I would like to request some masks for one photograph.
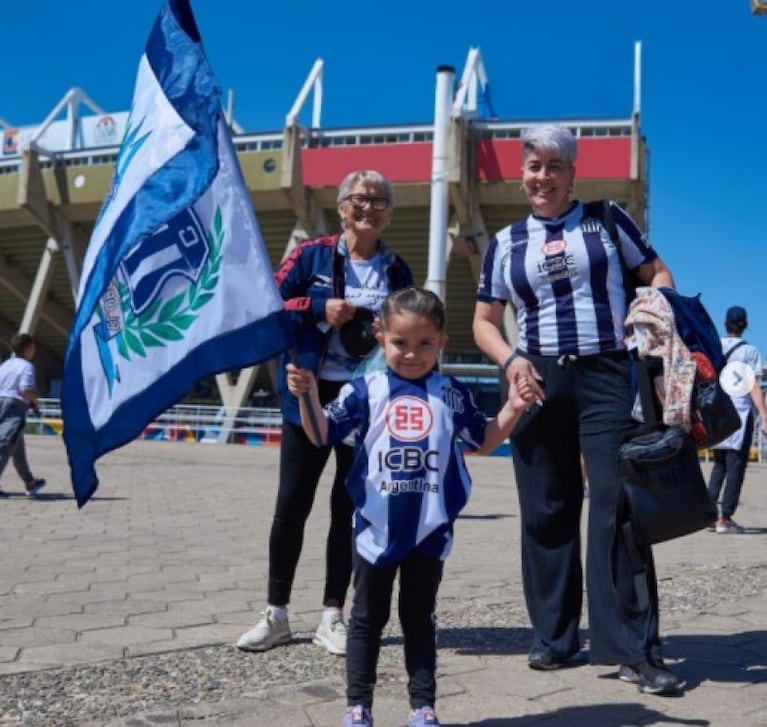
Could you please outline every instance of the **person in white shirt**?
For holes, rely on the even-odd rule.
[[[36,352],[36,345],[32,337],[26,333],[17,333],[11,338],[10,345],[14,355],[0,365],[0,475],[2,475],[8,460],[12,458],[15,469],[24,483],[26,494],[32,497],[36,496],[46,483],[44,479],[37,478],[32,475],[27,461],[24,439],[24,428],[27,412],[30,408],[39,413],[37,399],[35,392],[35,369],[32,361]],[[7,493],[0,489],[0,497],[8,497]]]
[[[753,408],[760,414],[762,432],[767,435],[767,407],[761,393],[762,358],[757,348],[742,339],[742,335],[747,326],[747,313],[742,306],[732,306],[727,310],[725,321],[727,336],[721,339],[723,351],[728,363],[739,362],[751,368],[754,374],[754,382],[750,391],[741,396],[730,396],[741,419],[741,427],[729,437],[714,446],[714,462],[708,486],[710,496],[719,505],[719,516],[714,531],[719,534],[736,534],[744,532],[744,528],[734,521],[732,517],[738,505],[753,437],[754,425]]]

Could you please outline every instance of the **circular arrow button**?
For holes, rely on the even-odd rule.
[[[747,395],[754,386],[755,378],[754,372],[748,364],[739,361],[735,361],[727,364],[720,373],[720,383],[724,391],[729,395],[735,397],[739,397]]]

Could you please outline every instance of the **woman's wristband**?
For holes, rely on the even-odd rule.
[[[500,367],[501,371],[505,374],[511,364],[520,354],[516,351],[512,351]]]

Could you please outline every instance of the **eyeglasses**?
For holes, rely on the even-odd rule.
[[[388,197],[382,196],[370,196],[358,194],[353,194],[345,197],[342,201],[347,201],[357,208],[363,208],[369,204],[373,210],[380,211],[387,210],[390,205],[390,201]]]

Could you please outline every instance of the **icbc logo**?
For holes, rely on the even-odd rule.
[[[401,396],[390,403],[386,415],[387,427],[392,436],[401,441],[415,441],[423,439],[430,433],[434,419],[432,411],[426,402],[416,397],[408,396]]]

